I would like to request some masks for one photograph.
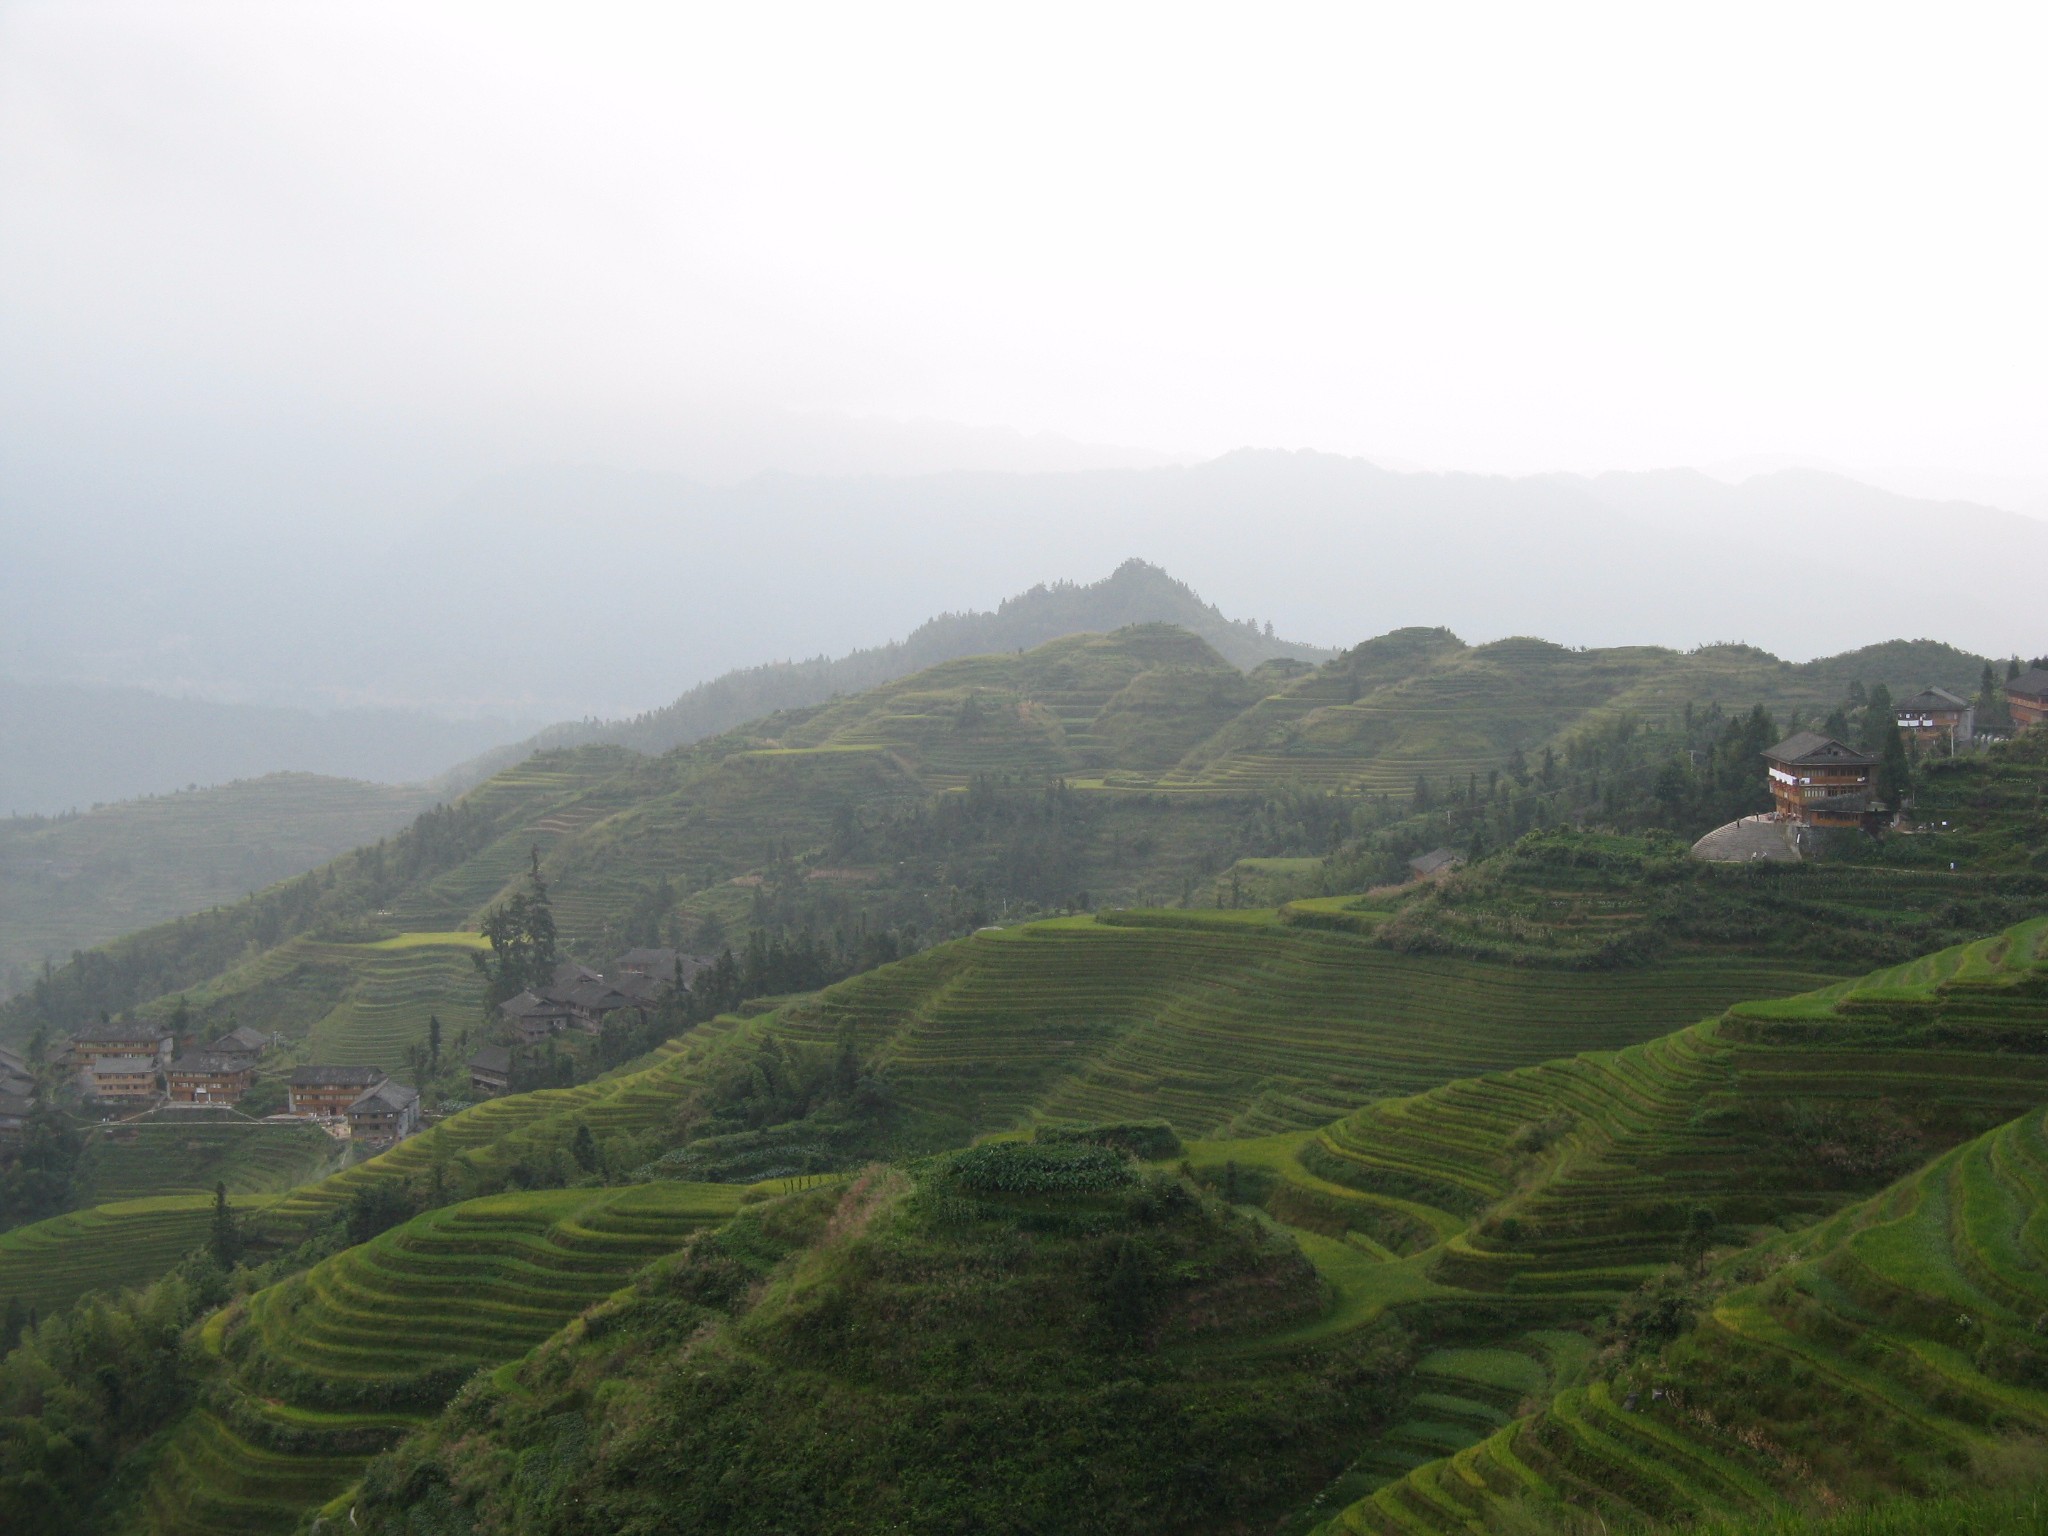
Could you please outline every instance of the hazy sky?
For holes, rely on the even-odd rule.
[[[1653,466],[1768,454],[2048,478],[2048,212],[2042,7],[1831,5],[659,5],[90,3],[0,5],[0,408],[16,473],[154,443],[278,456],[280,485],[329,472],[405,481],[409,464],[579,457],[671,469],[703,425],[770,408],[954,421],[1202,456],[1240,445],[1312,446],[1437,466],[1507,471]]]

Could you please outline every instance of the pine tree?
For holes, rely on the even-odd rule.
[[[1881,742],[1881,758],[1876,778],[1875,788],[1878,799],[1892,808],[1898,808],[1910,791],[1911,773],[1902,735],[1894,721],[1890,721]]]
[[[225,1270],[232,1270],[242,1255],[242,1238],[223,1181],[216,1184],[215,1197],[208,1247],[213,1258]]]
[[[601,1160],[598,1147],[588,1124],[579,1121],[572,1143],[571,1152],[576,1163],[585,1173],[594,1172],[599,1168]]]
[[[438,1066],[442,1050],[443,1029],[437,1015],[430,1014],[428,1030],[428,1051],[430,1064]]]

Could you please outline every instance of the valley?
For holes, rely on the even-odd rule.
[[[88,949],[0,1007],[0,1036],[40,1096],[11,1171],[0,1285],[16,1347],[0,1371],[0,1517],[21,1531],[289,1532],[323,1524],[404,1533],[673,1529],[1479,1531],[1738,1520],[2026,1485],[2030,1437],[2048,1433],[2026,1290],[2048,1006],[2048,737],[1913,758],[1914,825],[1786,864],[1703,863],[1692,839],[1769,801],[1751,745],[1800,720],[1882,738],[1891,696],[1975,686],[1984,661],[1921,642],[1795,667],[1743,647],[1595,652],[1404,630],[1326,660],[1235,665],[1187,630],[1152,623],[939,665],[651,755],[601,740],[539,751],[390,834],[247,897]],[[264,1043],[239,1104],[61,1114],[67,1040],[102,1016],[185,1052],[253,1030]],[[594,1027],[511,1035],[491,1000],[643,955],[690,957],[680,983]],[[305,1072],[358,1065],[418,1093],[425,1127],[382,1143],[276,1115]],[[507,1087],[477,1087],[483,1050],[505,1051]]]

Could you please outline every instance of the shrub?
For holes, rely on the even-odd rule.
[[[1137,1178],[1128,1158],[1119,1150],[1087,1144],[991,1143],[966,1150],[946,1160],[946,1174],[957,1187],[979,1193],[1016,1194],[1103,1194],[1129,1186]]]

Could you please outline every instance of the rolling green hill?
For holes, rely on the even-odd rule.
[[[2048,1425],[2048,1356],[2036,1337],[2039,1181],[2048,1177],[2048,1061],[2036,1048],[2048,1019],[2048,918],[1979,943],[1791,1000],[1743,1005],[1672,1036],[1379,1102],[1318,1132],[1191,1144],[1184,1167],[1285,1224],[1325,1287],[1319,1305],[1269,1323],[1257,1304],[1189,1310],[1250,1331],[1203,1346],[1158,1333],[1146,1379],[1167,1391],[1223,1391],[1198,1422],[1231,1425],[1235,1454],[1261,1446],[1260,1414],[1284,1405],[1295,1424],[1290,1463],[1269,1456],[1263,1518],[1358,1532],[1574,1529],[1575,1511],[1613,1524],[1769,1513],[1795,1504],[1942,1493],[2035,1467],[2013,1435]],[[370,1472],[359,1509],[376,1531],[540,1530],[615,1530],[651,1501],[768,1529],[813,1517],[840,1529],[942,1529],[963,1510],[1029,1510],[1052,1484],[1032,1471],[1069,1430],[1141,1463],[1189,1443],[1180,1421],[1129,1395],[1119,1434],[1085,1430],[1111,1264],[1098,1259],[1096,1290],[1029,1322],[1034,1270],[969,1254],[956,1223],[999,1252],[1004,1224],[918,1172],[868,1176],[866,1196],[841,1201],[829,1239],[728,1322],[655,1306],[671,1287],[701,1298],[703,1281],[644,1280],[602,1327],[570,1331]],[[1067,1232],[1115,1248],[1129,1224],[1060,1191],[1079,1178],[998,1142],[981,1150],[1040,1264]],[[1372,1349],[1395,1352],[1401,1369],[1358,1374],[1348,1433],[1329,1436],[1288,1377]],[[1218,1449],[1191,1529],[1214,1529],[1243,1506]],[[1186,1278],[1218,1271],[1186,1263],[1154,1272],[1151,1319],[1179,1316]],[[845,1380],[865,1393],[858,1418],[824,1411]],[[959,1428],[911,1436],[895,1424],[896,1400],[923,1421]],[[1705,1279],[1667,1268],[1691,1252],[1717,1260]],[[1089,1508],[1115,1510],[1131,1485],[1120,1473]],[[1086,1527],[1042,1513],[1018,1515],[1018,1529]],[[1066,1412],[1042,1416],[1031,1393],[1051,1383]],[[766,1385],[800,1380],[808,1415]],[[1173,1504],[1154,1493],[1157,1528],[1180,1528]],[[886,1463],[913,1475],[883,1487],[867,1468]]]
[[[738,1209],[738,1187],[661,1184],[615,1190],[519,1193],[445,1207],[338,1255],[211,1318],[198,1338],[210,1380],[206,1399],[157,1448],[140,1524],[157,1532],[289,1530],[305,1511],[346,1490],[373,1453],[422,1421],[479,1367],[515,1358],[626,1282],[636,1270]]]
[[[0,821],[0,997],[26,989],[44,960],[61,964],[77,951],[211,907],[233,902],[400,829],[430,802],[423,791],[301,773],[282,774],[102,806],[69,817],[13,817]]]
[[[1611,974],[1410,957],[1348,934],[1246,912],[1056,921],[960,941],[754,1018],[705,1026],[631,1072],[478,1106],[368,1162],[250,1210],[259,1230],[288,1243],[385,1191],[427,1214],[217,1313],[202,1335],[212,1384],[152,1453],[137,1529],[281,1531],[349,1486],[376,1452],[427,1426],[363,1487],[382,1529],[465,1530],[479,1502],[530,1523],[533,1489],[442,1451],[495,1436],[611,1517],[652,1493],[620,1489],[610,1459],[566,1452],[561,1408],[592,1375],[654,1381],[680,1337],[700,1339],[724,1397],[651,1397],[739,1461],[744,1503],[765,1521],[832,1506],[788,1501],[909,1457],[931,1478],[955,1463],[921,1426],[958,1420],[961,1463],[1002,1472],[981,1485],[873,1497],[873,1514],[1073,1497],[1032,1477],[1041,1446],[1069,1430],[1056,1405],[1124,1404],[1125,1497],[1142,1497],[1160,1426],[1196,1410],[1258,1447],[1290,1421],[1284,1476],[1258,1485],[1219,1470],[1200,1503],[1362,1530],[1471,1529],[1581,1503],[1621,1518],[1771,1511],[1798,1490],[1709,1435],[1700,1449],[1641,1403],[1710,1337],[1702,1320],[1664,1354],[1659,1320],[1740,1316],[1746,1290],[1789,1273],[1870,1226],[1868,1196],[1955,1146],[1994,1163],[2032,1153],[1973,1141],[2048,1098],[2048,919],[1872,976],[1774,1002],[1746,1002],[1670,1034],[1668,1021],[1720,1009],[1715,991],[1765,990],[1772,962],[1701,955]],[[589,1126],[602,1167],[691,1168],[693,1159],[907,1156],[976,1135],[1126,1115],[1165,1111],[1185,1136],[1184,1176],[1287,1233],[1268,1259],[1194,1256],[1240,1228],[1166,1174],[1151,1205],[1033,1184],[1039,1173],[996,1172],[999,1211],[960,1206],[930,1174],[872,1175],[860,1197],[838,1185],[763,1250],[748,1238],[714,1305],[695,1260],[640,1281],[614,1321],[574,1325],[483,1398],[464,1395],[443,1427],[432,1413],[475,1364],[514,1359],[635,1265],[584,1209],[608,1211],[661,1252],[738,1209],[739,1185],[644,1184],[490,1196],[493,1186],[575,1184],[577,1128]],[[2000,1442],[1940,1393],[1906,1425],[1932,1435],[1911,1480],[1871,1481],[1845,1449],[1838,1496],[1944,1491],[1953,1465],[1992,1464]],[[754,1083],[824,1058],[848,1044],[883,1095],[748,1130]],[[1120,1397],[1089,1333],[1128,1284],[1151,1345],[1132,1357],[1165,1398]],[[761,1391],[795,1372],[814,1408],[853,1382],[899,1394],[903,1410],[791,1421],[797,1402]],[[918,1348],[817,1354],[867,1316],[926,1319]],[[1314,1270],[1313,1305],[1286,1301],[1291,1283],[1213,1281],[1303,1259]],[[980,1353],[1036,1308],[1042,1342],[1009,1364]],[[105,1232],[168,1212],[149,1202],[63,1219]],[[700,1499],[691,1452],[655,1478],[663,1498]],[[1813,1332],[1831,1349],[1868,1320],[1859,1302]],[[763,1290],[745,1277],[794,1245],[808,1254]],[[1152,1245],[1135,1278],[1111,1284],[1130,1233]],[[1016,1400],[1010,1365],[1059,1384],[1040,1399]],[[774,1461],[737,1449],[742,1422],[778,1448]],[[966,1432],[1007,1421],[1015,1458]],[[603,1399],[639,1423],[637,1383]],[[424,1501],[444,1523],[407,1526],[396,1512]],[[1705,1279],[1668,1278],[1668,1264],[1710,1258]],[[434,1321],[456,1295],[478,1302],[447,1328]],[[1331,1371],[1355,1372],[1334,1420]],[[1459,1079],[1487,1061],[1542,1063]],[[864,1144],[833,1138],[866,1115]],[[2002,1258],[1966,1272],[1993,1286]]]
[[[247,901],[118,940],[66,966],[0,1011],[0,1035],[14,1040],[207,985],[222,1018],[233,1004],[224,976],[295,936],[358,941],[471,928],[539,848],[568,948],[591,957],[661,937],[712,949],[756,926],[825,933],[910,927],[923,936],[960,932],[1012,910],[1186,901],[1239,858],[1325,853],[1330,839],[1300,818],[1298,799],[1320,785],[1358,816],[1377,794],[1408,793],[1418,777],[1483,774],[1609,718],[1654,719],[1715,700],[1818,715],[1854,681],[1968,687],[1980,663],[1944,646],[1900,643],[1797,666],[1749,649],[1575,651],[1526,640],[1470,648],[1444,631],[1404,631],[1369,642],[1314,670],[1275,664],[1245,675],[1188,632],[1157,624],[1055,641],[1023,653],[965,659],[650,758],[600,744],[541,754],[508,769],[397,836]],[[381,1051],[418,1041],[418,1020],[374,1041]],[[273,1026],[303,1033],[324,1013],[306,1006]],[[1067,786],[1055,802],[1039,803],[1049,780]]]

